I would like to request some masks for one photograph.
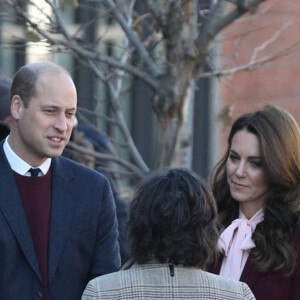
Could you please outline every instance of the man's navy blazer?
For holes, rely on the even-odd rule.
[[[117,222],[115,212],[115,205],[113,200],[110,186],[107,179],[98,172],[83,166],[63,157],[52,159],[52,189],[49,241],[48,274],[50,300],[73,300],[80,299],[83,291],[89,280],[97,276],[116,271],[120,265]],[[11,300],[26,300],[43,299],[42,290],[42,280],[30,232],[21,200],[14,176],[3,150],[3,141],[0,145],[0,299]]]

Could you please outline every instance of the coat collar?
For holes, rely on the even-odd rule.
[[[66,166],[64,166],[64,158],[54,158],[52,161],[52,190],[51,213],[49,240],[49,261],[48,265],[49,283],[50,285],[58,265],[59,260],[63,252],[63,249],[70,231],[74,210],[74,204],[76,196],[72,194],[72,186],[70,183],[74,178],[72,173],[67,170]]]

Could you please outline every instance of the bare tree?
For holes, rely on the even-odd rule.
[[[135,10],[135,0],[104,0],[86,1],[66,0],[62,1],[54,0],[28,0],[24,2],[15,0],[0,0],[2,7],[6,9],[7,13],[14,14],[24,25],[25,36],[28,42],[42,42],[51,47],[52,51],[67,51],[75,56],[87,65],[94,72],[95,76],[105,84],[109,92],[108,100],[113,111],[113,121],[123,136],[130,153],[131,160],[127,161],[117,155],[96,153],[74,144],[70,145],[75,149],[92,154],[97,158],[113,161],[118,167],[117,172],[123,176],[130,176],[135,179],[144,177],[149,171],[149,167],[145,163],[134,143],[124,117],[120,104],[123,81],[125,77],[137,78],[145,82],[153,91],[152,105],[157,117],[159,128],[159,149],[155,164],[156,168],[174,165],[180,165],[181,161],[173,161],[177,158],[175,151],[186,151],[186,146],[181,145],[182,126],[186,125],[185,119],[189,116],[184,111],[184,105],[190,100],[188,96],[193,82],[204,75],[203,67],[207,61],[212,44],[218,34],[225,28],[243,15],[248,12],[254,13],[259,4],[265,0],[224,0],[212,1],[204,6],[200,5],[201,1],[191,0],[140,0],[148,10],[142,14]],[[110,18],[123,34],[118,47],[118,55],[109,56],[104,53],[99,46],[105,33],[101,33],[93,44],[83,38],[82,32],[92,23],[104,18]],[[64,10],[72,7],[95,10],[97,18],[75,28],[66,23],[63,16]],[[130,59],[134,53],[138,59],[136,63]],[[255,65],[254,61],[244,68],[250,68]],[[220,75],[222,71],[216,70],[215,74]],[[155,51],[160,47],[164,51]],[[104,70],[103,65],[110,67]]]

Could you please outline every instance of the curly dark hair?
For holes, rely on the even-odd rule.
[[[217,245],[218,236],[216,204],[211,191],[207,183],[192,171],[185,169],[178,168],[159,172],[149,177],[145,180],[137,187],[135,195],[130,207],[129,234],[131,245],[133,258],[139,263],[147,263],[154,259],[162,263],[169,262],[176,265],[181,264],[185,266],[204,268],[210,263],[216,259],[218,254]]]
[[[220,222],[226,227],[235,219],[238,218],[239,208],[239,203],[231,197],[229,186],[227,182],[226,163],[230,150],[233,137],[238,131],[245,130],[257,136],[259,141],[262,166],[266,176],[269,189],[265,205],[264,220],[258,224],[252,238],[255,241],[256,247],[250,251],[250,258],[257,270],[261,272],[269,272],[280,271],[283,276],[289,276],[293,273],[296,263],[297,255],[291,242],[292,236],[299,228],[300,210],[300,130],[294,118],[285,110],[274,105],[267,105],[261,109],[254,112],[244,114],[235,121],[231,129],[228,140],[228,147],[226,153],[216,166],[211,178],[213,192],[217,202]]]

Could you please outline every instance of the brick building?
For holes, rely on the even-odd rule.
[[[234,119],[242,113],[262,107],[264,104],[271,103],[278,105],[290,111],[300,125],[300,35],[299,31],[300,25],[300,2],[293,0],[269,0],[262,4],[255,14],[245,16],[229,27],[218,39],[222,43],[220,61],[222,65],[226,65],[226,69],[248,64],[251,60],[258,61],[274,57],[272,60],[251,71],[244,71],[225,77],[221,77],[220,84],[220,106],[232,105],[232,118]],[[222,136],[222,150],[226,144],[226,139],[228,134],[228,130],[224,130]]]
[[[265,64],[258,64],[259,68],[244,71],[228,76],[224,76],[202,79],[198,82],[196,87],[193,116],[194,127],[192,157],[192,168],[198,173],[206,177],[224,150],[228,130],[224,129],[223,123],[217,121],[217,117],[225,106],[232,105],[232,118],[234,119],[243,112],[255,109],[269,102],[282,106],[291,112],[300,124],[300,79],[297,75],[300,70],[300,38],[299,29],[300,0],[266,0],[255,13],[246,15],[227,28],[218,38],[212,50],[215,58],[214,64],[226,70],[249,64],[252,60],[256,61],[276,55],[279,56]],[[52,59],[72,71],[78,91],[79,106],[93,111],[95,107],[95,97],[104,99],[108,94],[105,88],[97,86],[94,76],[87,67],[75,58],[63,53],[55,54],[46,47],[38,47],[37,44],[27,43],[26,38],[15,38],[21,33],[25,32],[17,19],[6,18],[4,12],[0,17],[0,73],[10,76],[23,64],[33,59]],[[154,142],[149,143],[149,139],[155,136],[156,120],[151,105],[152,94],[148,87],[140,80],[136,80],[130,93],[123,95],[122,103],[126,108],[126,121],[139,151],[147,164],[152,166],[153,154],[156,148]],[[83,10],[78,8],[71,11],[65,11],[64,16],[66,23],[75,27],[93,18],[95,10]],[[95,39],[95,33],[100,28],[105,27],[105,32],[112,25],[110,19],[104,19],[98,28],[90,26],[89,30],[85,29],[83,38],[91,42]],[[113,42],[120,37],[115,34],[105,36],[102,43],[107,55],[114,55]],[[99,107],[99,113],[110,117],[110,108],[102,103]],[[101,123],[98,127],[113,135],[113,130],[110,125],[105,126]],[[211,1],[207,0],[199,0],[200,7],[209,7]],[[143,11],[142,1],[136,1],[136,7],[138,11]]]

